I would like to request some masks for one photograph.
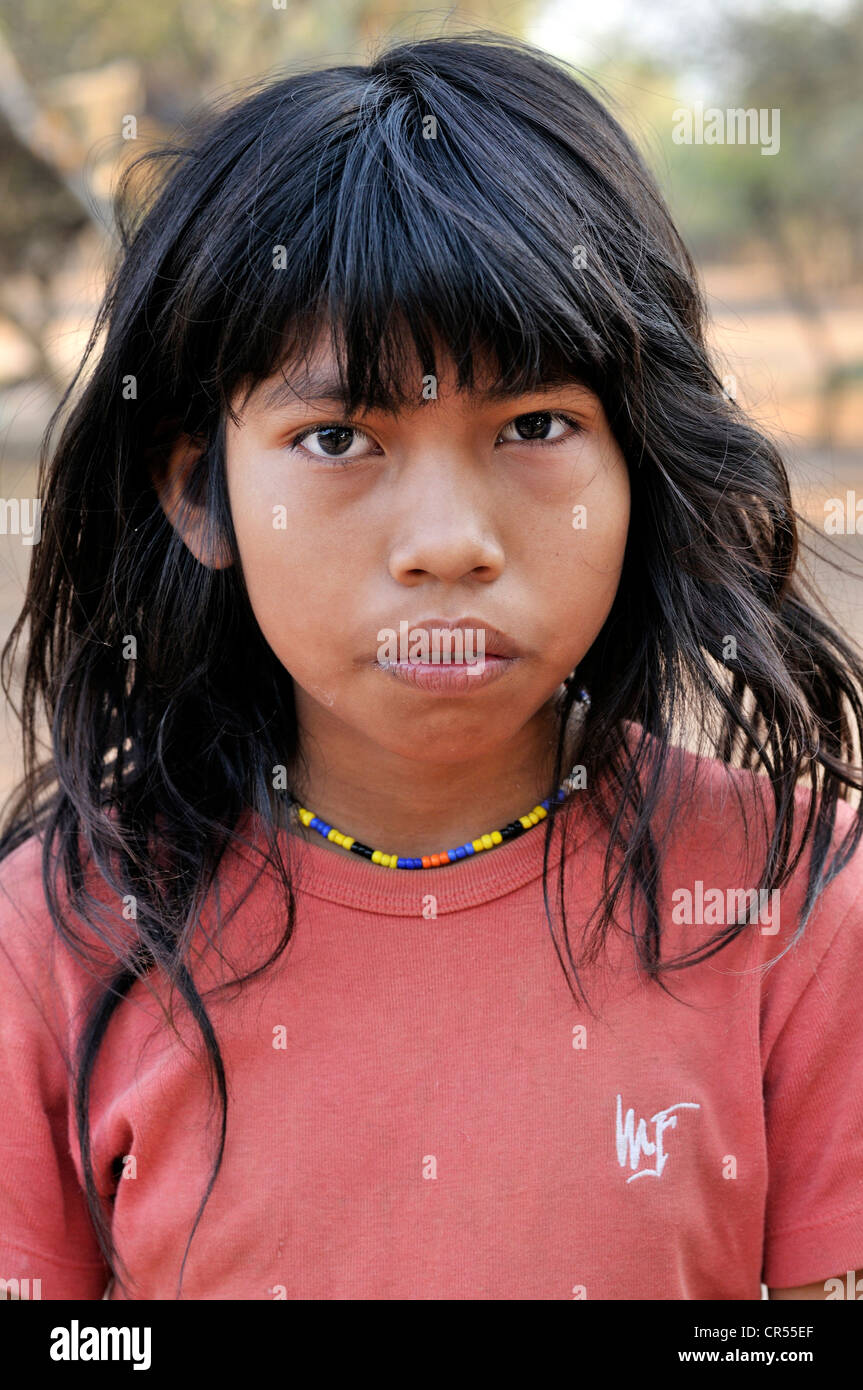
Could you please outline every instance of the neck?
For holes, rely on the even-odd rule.
[[[420,856],[447,850],[513,821],[549,795],[559,732],[558,698],[550,702],[503,747],[497,746],[467,761],[439,762],[411,760],[358,738],[356,731],[334,720],[323,737],[301,740],[302,758],[298,761],[291,788],[296,799],[332,826],[372,847],[407,857]],[[581,718],[576,705],[570,720],[559,781],[568,774],[581,746]],[[304,839],[322,844],[343,855],[351,853],[299,825],[291,828]]]

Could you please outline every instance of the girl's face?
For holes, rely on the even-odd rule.
[[[473,393],[456,393],[449,373],[437,382],[437,396],[423,400],[423,376],[417,375],[417,405],[397,414],[370,411],[345,420],[339,399],[335,362],[319,348],[308,369],[261,383],[242,410],[240,427],[227,422],[227,488],[249,599],[267,643],[293,678],[302,737],[324,737],[333,720],[359,750],[373,745],[410,760],[452,762],[475,758],[516,737],[549,703],[601,630],[618,588],[629,521],[629,476],[597,396],[575,383],[502,399],[484,377]],[[468,674],[447,669],[446,638],[430,673],[415,657],[434,659],[432,630],[463,621],[465,658],[486,657]],[[413,657],[389,670],[381,661]]]

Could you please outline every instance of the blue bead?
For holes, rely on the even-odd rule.
[[[557,800],[561,801],[565,798],[566,794],[565,789],[561,788],[557,794]]]
[[[447,852],[447,856],[450,862],[456,862],[457,858],[458,858],[457,851],[454,849]]]
[[[411,861],[412,863],[412,867],[416,869],[422,869],[422,858],[415,858]]]
[[[548,799],[541,801],[540,805],[544,808],[548,810],[550,803]]]
[[[474,855],[476,852],[472,843],[466,842],[463,847],[468,857]]]
[[[466,852],[464,846],[458,847],[455,851],[456,859],[462,859],[466,857]]]
[[[411,861],[407,859],[401,858],[397,858],[397,863],[396,868],[403,869],[411,867]]]

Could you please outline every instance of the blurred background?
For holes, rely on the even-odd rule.
[[[21,605],[32,546],[24,542],[10,499],[35,499],[39,437],[84,349],[115,247],[109,200],[121,170],[150,143],[175,137],[196,110],[238,82],[286,64],[367,63],[392,41],[485,28],[526,38],[601,80],[616,115],[640,146],[700,267],[712,315],[712,336],[727,389],[774,436],[789,464],[796,504],[813,528],[803,534],[819,550],[806,564],[832,616],[857,643],[863,642],[863,544],[855,529],[857,494],[863,516],[863,0],[810,0],[782,6],[751,0],[660,0],[648,10],[641,0],[514,0],[435,9],[387,0],[214,0],[199,6],[187,0],[75,0],[60,6],[54,0],[0,0],[0,517],[0,641],[4,641]],[[681,108],[708,116],[711,108],[763,111],[779,149],[762,154],[762,143],[678,141]],[[0,798],[21,770],[17,722],[7,705],[0,726]],[[845,522],[836,535],[833,498],[841,503]]]

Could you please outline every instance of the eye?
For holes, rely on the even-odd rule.
[[[563,414],[546,411],[540,411],[521,414],[505,426],[497,442],[527,442],[536,441],[542,443],[556,444],[582,432],[583,428],[578,422]],[[558,434],[551,435],[548,430],[556,422],[565,426]],[[507,431],[517,430],[517,435],[506,438]]]
[[[354,460],[363,456],[362,451],[357,451],[353,446],[358,441],[366,441],[373,444],[370,437],[356,427],[343,422],[310,426],[291,440],[291,447],[302,447],[315,458],[326,459],[336,462]],[[315,438],[319,439],[320,449],[308,447],[304,441]]]

